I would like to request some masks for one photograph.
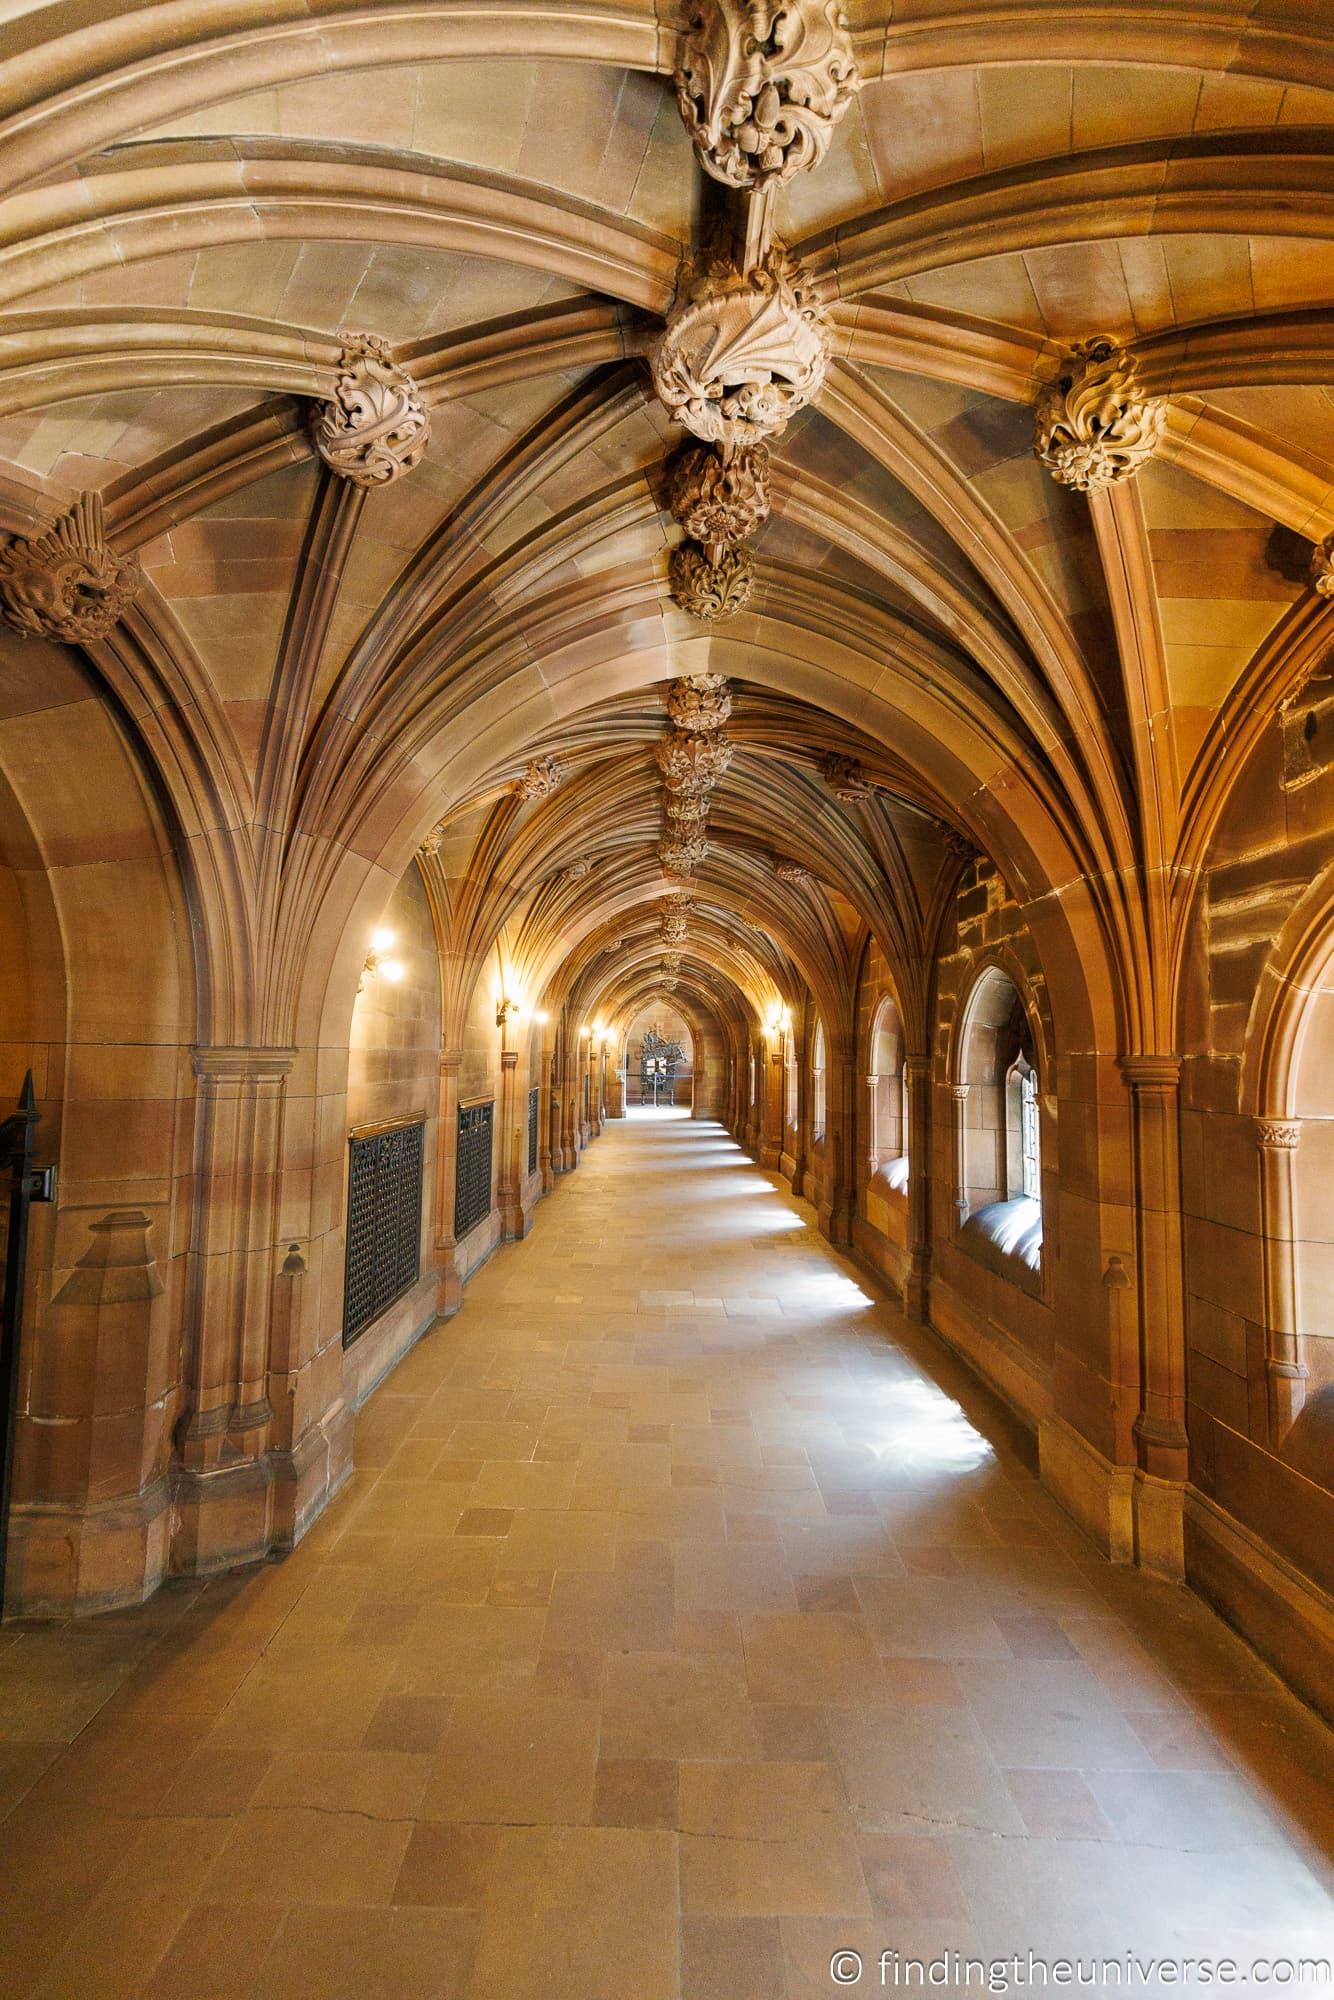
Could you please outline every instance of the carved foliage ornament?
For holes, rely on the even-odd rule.
[[[1081,491],[1094,491],[1132,476],[1150,459],[1165,433],[1167,402],[1142,393],[1134,359],[1110,338],[1098,335],[1074,346],[1066,372],[1039,397],[1035,413],[1035,454],[1059,482]]]
[[[687,544],[673,551],[669,565],[669,584],[674,601],[691,616],[712,622],[728,619],[745,609],[753,593],[755,577],[753,559],[743,551],[726,547],[716,561],[692,544]]]
[[[728,459],[717,445],[698,444],[688,447],[673,460],[668,471],[668,497],[673,515],[688,537],[707,545],[731,544],[747,539],[766,523],[771,509],[770,473],[768,447],[763,441],[739,445]]]
[[[775,872],[779,879],[791,883],[798,884],[807,882],[812,879],[809,870],[800,864],[792,862],[779,862],[776,866]]]
[[[784,181],[818,163],[860,83],[846,20],[839,0],[786,0],[786,4],[751,4],[745,0],[705,0],[689,24],[675,81],[681,112],[702,164],[715,179],[744,190]]]
[[[533,800],[548,796],[556,791],[563,782],[566,775],[565,768],[559,757],[551,754],[530,762],[521,777],[516,781],[515,790],[518,796],[525,800]]]
[[[560,871],[560,879],[567,882],[572,882],[585,879],[592,870],[592,862],[590,858],[585,857],[569,864]]]
[[[1317,595],[1334,598],[1334,534],[1314,548],[1310,568],[1310,578]]]
[[[430,830],[421,843],[419,851],[423,856],[432,857],[439,853],[443,843],[445,830],[443,824],[438,824]]]
[[[105,543],[101,495],[86,491],[49,529],[35,536],[11,538],[0,550],[0,610],[8,623],[27,636],[79,645],[104,638],[128,608],[143,578],[137,561],[117,556]]]
[[[1300,1142],[1302,1129],[1300,1122],[1267,1120],[1258,1120],[1257,1125],[1257,1143],[1261,1148],[1277,1150],[1296,1150]]]
[[[672,724],[679,730],[701,733],[719,730],[728,720],[732,711],[732,699],[725,676],[704,673],[683,677],[673,682],[668,690],[667,705]]]
[[[725,459],[731,459],[741,447],[781,433],[792,415],[812,400],[822,386],[828,362],[828,339],[825,318],[796,260],[774,244],[757,265],[744,272],[713,258],[685,289],[650,357],[655,389],[671,416],[704,441],[720,444]]]
[[[692,875],[708,856],[708,842],[702,838],[666,839],[659,845],[659,858],[664,868],[673,874]]]
[[[429,440],[429,414],[414,380],[392,359],[386,342],[372,335],[358,335],[345,338],[333,399],[321,408],[313,420],[314,443],[323,460],[337,473],[358,486],[373,487],[389,484],[419,463]]]
[[[734,754],[733,745],[725,737],[678,733],[662,739],[655,748],[655,755],[665,784],[670,792],[699,796],[708,793],[728,769]]]

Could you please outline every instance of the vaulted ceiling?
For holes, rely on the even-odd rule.
[[[659,0],[347,6],[334,0],[182,0],[170,7],[64,1],[9,22],[0,108],[0,528],[24,535],[89,488],[104,496],[108,540],[146,573],[132,617],[88,654],[172,801],[188,852],[223,840],[253,950],[216,1033],[284,1038],[317,908],[346,899],[327,958],[427,840],[424,873],[456,956],[456,1003],[500,934],[528,983],[585,1007],[632,1007],[660,972],[662,899],[686,889],[694,905],[679,977],[702,1005],[762,1004],[800,980],[831,1006],[869,930],[920,1018],[938,913],[969,847],[987,850],[1022,897],[1088,902],[1125,1038],[1163,1033],[1192,879],[1257,727],[1300,673],[1329,602],[1309,589],[1310,548],[1334,532],[1334,51],[1326,0],[1196,0],[1165,13],[1133,3],[848,4],[859,82],[820,162],[766,196],[765,226],[799,261],[827,319],[831,358],[822,391],[772,439],[772,514],[752,543],[757,587],[737,616],[703,623],[673,600],[668,559],[679,539],[664,471],[683,435],[657,398],[646,358],[676,300],[683,262],[727,219],[729,196],[699,164],[671,82],[690,10]],[[1090,495],[1059,483],[1034,456],[1034,405],[1093,334],[1130,352],[1145,396],[1168,399],[1161,442],[1132,478]],[[430,410],[429,444],[410,472],[369,491],[337,477],[315,453],[310,416],[334,396],[347,334],[377,335]],[[686,882],[662,868],[665,687],[697,673],[728,678],[732,759],[710,794],[707,855]],[[829,757],[853,759],[865,783],[851,798],[829,783]],[[526,798],[514,788],[545,757],[564,781]]]

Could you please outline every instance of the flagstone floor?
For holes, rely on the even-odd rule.
[[[355,1480],[291,1558],[206,1585],[173,1584],[145,1608],[65,1628],[8,1626],[0,1636],[0,1994],[166,2000],[786,2000],[894,1989],[894,1960],[967,1958],[1330,1953],[1334,1757],[1330,1737],[1199,1600],[1103,1562],[1036,1484],[1026,1443],[963,1371],[818,1238],[804,1209],[707,1123],[645,1117],[613,1125],[539,1211],[529,1240],[499,1253],[360,1415]],[[830,1976],[837,1952],[862,1954],[859,1985]]]

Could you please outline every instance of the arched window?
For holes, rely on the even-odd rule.
[[[982,972],[967,1000],[959,1042],[955,1107],[959,1122],[956,1135],[956,1207],[960,1222],[960,1243],[1029,1290],[1037,1290],[1043,1237],[1040,1090],[1032,1026],[1016,986],[1006,973],[993,965]]]
[[[1021,1053],[1008,1070],[1006,1078],[1006,1186],[1008,1199],[1023,1197],[1040,1200],[1040,1164],[1037,1077],[1031,1062]]]
[[[826,1045],[823,1024],[817,1021],[813,1045],[812,1064],[812,1112],[814,1141],[819,1142],[825,1138],[827,1118],[826,1062]]]
[[[909,1126],[907,1080],[904,1059],[904,1039],[898,1009],[892,997],[884,996],[875,1012],[870,1039],[870,1069],[867,1081],[869,1101],[870,1172],[900,1190],[906,1187],[908,1175]]]

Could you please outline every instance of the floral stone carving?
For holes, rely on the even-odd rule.
[[[712,259],[685,289],[649,359],[656,391],[671,416],[702,440],[719,444],[725,459],[732,459],[740,448],[781,433],[792,415],[812,400],[823,384],[828,361],[826,320],[796,260],[776,245],[749,271]]]
[[[331,469],[354,484],[366,487],[387,485],[415,466],[424,454],[430,435],[429,415],[416,383],[391,357],[387,343],[375,336],[357,335],[345,340],[333,399],[319,410],[312,425],[315,447]]]
[[[10,538],[0,551],[0,612],[11,626],[28,636],[80,645],[104,638],[129,607],[143,579],[137,560],[117,556],[106,544],[101,497],[97,492],[84,492],[50,528],[35,536]]]
[[[786,0],[782,5],[753,0],[711,0],[691,18],[674,78],[681,112],[702,165],[716,180],[746,190],[783,182],[819,163],[860,82],[846,20],[839,0]]]
[[[429,831],[420,844],[419,852],[424,856],[429,858],[438,854],[443,844],[445,830],[443,824],[438,824]]]
[[[1330,536],[1313,550],[1310,568],[1311,583],[1319,596],[1334,597],[1334,536]]]
[[[699,444],[687,448],[672,461],[668,475],[668,499],[673,515],[688,536],[705,545],[731,544],[747,539],[766,523],[771,509],[770,474],[768,447],[761,441],[739,445],[728,459],[717,445]]]
[[[1081,491],[1095,491],[1134,475],[1152,456],[1166,432],[1167,402],[1142,393],[1134,359],[1108,336],[1096,336],[1075,345],[1066,372],[1038,398],[1035,413],[1035,454],[1059,482]]]
[[[711,622],[725,620],[740,613],[750,601],[754,589],[755,575],[753,560],[743,550],[724,548],[716,560],[692,544],[686,544],[673,551],[669,565],[669,584],[674,601],[691,616]]]
[[[659,847],[659,858],[664,868],[671,873],[686,875],[693,874],[708,856],[708,842],[701,837],[680,840],[670,839],[662,841]]]
[[[775,873],[779,879],[789,883],[798,884],[807,882],[812,879],[810,871],[798,863],[782,861],[776,864]]]
[[[729,767],[734,754],[733,745],[724,736],[676,733],[659,742],[655,749],[655,755],[665,784],[670,792],[702,796],[711,791]]]
[[[662,961],[663,972],[673,975],[679,972],[682,962],[682,953],[675,951],[671,951],[663,954]]]
[[[732,710],[732,698],[725,676],[705,673],[683,677],[673,682],[668,690],[667,705],[671,721],[677,729],[689,732],[709,732],[720,729],[729,720]]]
[[[592,862],[590,858],[584,857],[565,866],[560,872],[560,880],[568,882],[572,882],[585,879],[592,870]]]
[[[516,795],[525,800],[532,800],[548,796],[556,791],[563,782],[566,775],[565,768],[558,756],[548,755],[531,761],[515,785]]]

